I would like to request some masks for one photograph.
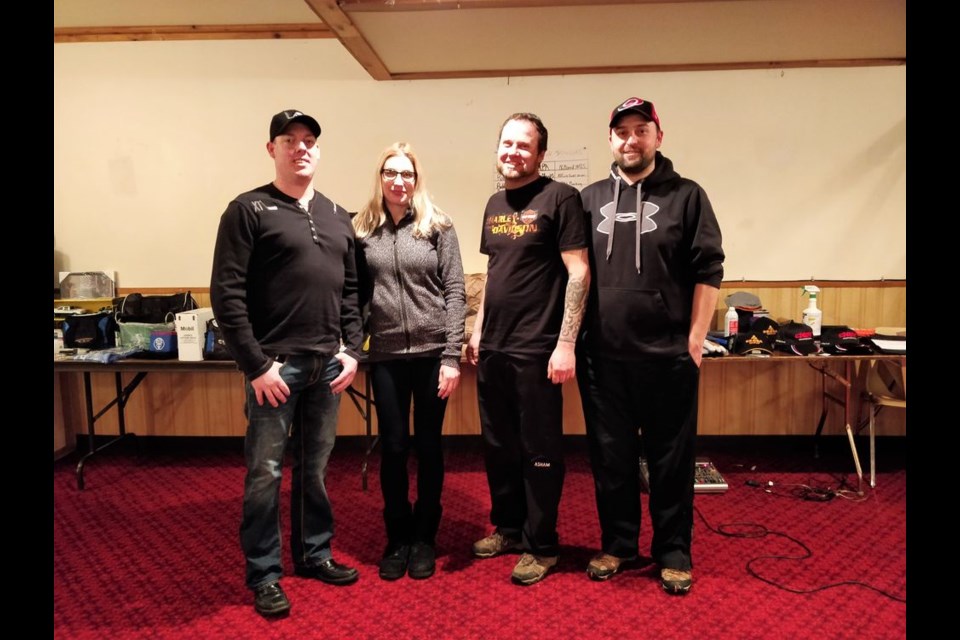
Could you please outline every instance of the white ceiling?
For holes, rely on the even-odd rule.
[[[844,66],[906,64],[906,0],[613,0],[593,2],[586,0],[341,0],[164,0],[54,0],[55,42],[68,32],[72,41],[115,39],[190,39],[203,26],[220,38],[240,37],[239,26],[268,25],[261,37],[290,37],[279,27],[297,25],[315,28],[308,37],[338,37],[352,54],[378,79],[554,74],[802,66]],[[166,27],[165,35],[150,34],[148,28],[133,37],[127,27]],[[318,13],[329,17],[327,28]]]

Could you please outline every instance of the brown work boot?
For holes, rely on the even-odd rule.
[[[688,593],[692,584],[692,573],[688,570],[682,570],[667,568],[661,568],[661,586],[667,593],[681,595]]]
[[[520,546],[520,542],[503,535],[497,530],[492,534],[474,543],[472,549],[474,556],[482,558],[488,558],[496,556],[506,552],[518,549]]]
[[[609,554],[601,552],[592,558],[588,565],[586,572],[591,579],[601,581],[609,579],[620,570],[621,566],[625,563],[635,560],[637,557],[622,558]]]
[[[523,585],[530,585],[540,581],[546,576],[550,569],[557,565],[558,560],[557,556],[550,557],[542,556],[538,556],[528,553],[524,553],[513,570],[512,575],[512,579],[516,582]]]

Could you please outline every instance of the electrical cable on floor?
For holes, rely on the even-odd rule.
[[[842,586],[856,586],[869,589],[896,602],[906,603],[906,598],[894,595],[864,582],[851,580],[843,581],[809,589],[797,589],[783,585],[760,575],[752,568],[753,563],[767,559],[804,560],[813,556],[812,552],[804,543],[788,534],[770,530],[761,524],[740,522],[720,525],[716,528],[712,527],[700,510],[694,505],[694,510],[709,530],[721,536],[735,538],[761,538],[770,535],[783,537],[795,543],[804,550],[804,554],[799,556],[787,555],[765,555],[752,558],[746,563],[745,568],[749,575],[776,588],[795,594],[809,594]],[[789,497],[785,494],[773,494]]]
[[[747,480],[746,484],[754,487],[763,488],[764,492],[777,497],[793,498],[817,502],[826,502],[838,497],[855,502],[867,500],[868,496],[857,490],[842,488],[847,485],[845,481],[841,482],[840,487],[834,490],[828,487],[821,487],[800,483],[776,484],[771,481],[763,484],[754,480]]]

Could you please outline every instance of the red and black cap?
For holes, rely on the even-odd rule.
[[[653,103],[636,97],[632,97],[623,101],[611,111],[609,127],[612,129],[620,117],[629,113],[637,113],[646,119],[655,123],[660,130],[661,128],[660,120]]]
[[[859,336],[856,331],[849,327],[844,325],[823,325],[821,331],[821,347],[829,353],[840,355],[845,354],[854,354],[869,353],[870,347],[862,344]]]
[[[817,353],[821,350],[814,337],[812,328],[808,325],[791,321],[780,326],[776,341],[777,348],[785,352],[800,355],[808,355]]]

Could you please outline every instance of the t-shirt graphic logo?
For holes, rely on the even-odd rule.
[[[612,201],[601,207],[600,212],[603,218],[597,226],[597,231],[601,233],[609,235],[615,222],[629,222],[636,221],[637,217],[637,212],[616,212],[617,203]],[[660,209],[659,205],[646,201],[642,202],[643,217],[641,233],[649,233],[656,229],[658,225],[651,219]]]
[[[261,212],[265,210],[274,211],[279,208],[275,205],[265,205],[261,200],[256,200],[251,203],[253,208],[254,212]]]
[[[538,210],[527,209],[519,213],[515,212],[493,215],[486,219],[485,223],[491,234],[495,236],[506,236],[513,240],[519,239],[528,233],[535,233],[539,230],[536,221],[538,217]]]

